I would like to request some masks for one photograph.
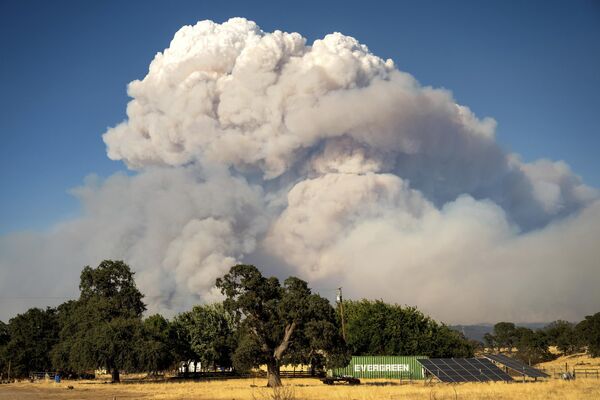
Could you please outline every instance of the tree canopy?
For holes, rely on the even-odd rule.
[[[517,358],[530,365],[551,360],[556,357],[549,351],[549,339],[544,330],[535,330],[523,327],[517,327],[514,332],[515,341],[515,345],[517,349],[516,358]]]
[[[570,322],[562,320],[558,320],[551,323],[544,328],[549,344],[555,346],[564,355],[568,355],[573,354],[581,350],[581,341],[575,328],[577,326]]]
[[[134,368],[137,364],[135,359],[138,355],[135,344],[143,340],[141,319],[145,306],[142,300],[143,296],[137,288],[133,278],[134,274],[124,262],[105,260],[96,268],[85,267],[81,273],[80,288],[81,293],[79,299],[65,304],[60,312],[60,345],[53,351],[55,363],[64,369],[80,371],[87,369],[106,368],[111,371],[114,383],[120,381],[119,370],[128,367]]]
[[[463,357],[472,356],[474,348],[462,334],[434,321],[414,307],[403,307],[398,305],[385,303],[381,300],[373,301],[364,299],[359,301],[344,301],[344,308],[347,324],[347,341],[353,355],[420,355],[432,357]]]
[[[216,281],[217,286],[226,297],[224,307],[234,315],[239,326],[239,341],[234,356],[234,364],[241,369],[266,364],[268,371],[268,386],[281,386],[280,368],[281,364],[292,364],[309,363],[323,356],[326,364],[331,365],[335,364],[346,365],[348,360],[345,344],[340,332],[339,322],[334,309],[327,300],[311,292],[306,282],[294,277],[287,278],[282,285],[276,277],[265,278],[254,265],[236,265],[224,276]]]
[[[175,349],[173,333],[173,328],[169,321],[159,314],[155,314],[143,320],[142,331],[142,339],[137,341],[137,369],[143,370],[155,375],[173,366],[176,360],[177,355],[174,350]]]
[[[484,339],[487,347],[493,351],[513,353],[517,349],[515,357],[529,364],[533,364],[550,360],[555,357],[549,350],[550,338],[546,331],[542,329],[534,330],[524,327],[517,327],[513,322],[500,322],[494,325],[492,333],[485,334]]]
[[[2,373],[5,369],[5,365],[7,364],[7,355],[6,346],[10,338],[8,330],[8,325],[1,321],[0,322],[0,379],[2,379]]]
[[[10,338],[10,336],[8,330],[8,325],[1,321],[0,322],[0,346],[3,346],[7,344]]]
[[[234,317],[222,304],[216,303],[212,304],[195,306],[189,311],[178,315],[176,319],[177,323],[184,329],[186,339],[189,343],[190,352],[188,357],[196,361],[200,361],[203,369],[230,368],[232,365],[232,358],[233,352],[236,346],[234,333],[235,333]]]
[[[590,316],[586,316],[584,320],[579,323],[576,328],[579,336],[580,336],[582,343],[586,346],[588,351],[592,357],[600,357],[600,312]]]
[[[33,308],[14,317],[6,324],[0,321],[0,374],[5,376],[10,362],[12,377],[26,377],[33,371],[89,372],[94,369],[105,368],[112,372],[113,381],[119,381],[119,371],[158,373],[173,368],[178,362],[190,360],[201,362],[204,371],[233,367],[240,372],[263,365],[267,366],[270,386],[280,385],[280,366],[286,364],[304,364],[316,368],[345,366],[352,355],[422,355],[432,357],[471,357],[474,351],[474,344],[459,333],[425,315],[417,308],[369,300],[343,301],[346,339],[342,337],[341,316],[325,298],[313,293],[303,280],[291,276],[282,283],[277,278],[265,276],[253,265],[237,265],[215,283],[225,296],[223,303],[194,306],[191,310],[183,312],[170,321],[157,313],[142,319],[145,309],[142,293],[136,288],[133,271],[122,261],[105,260],[95,268],[85,267],[81,273],[79,298],[48,309]],[[586,349],[594,357],[600,356],[600,313],[595,313],[577,324],[558,320],[536,331],[507,322],[499,322],[485,337],[486,345],[497,351],[516,352],[515,357],[532,364],[553,358],[548,346],[556,346],[565,355]]]
[[[32,372],[50,370],[52,365],[50,354],[50,350],[58,341],[58,326],[55,309],[51,308],[44,310],[37,308],[31,308],[27,312],[18,315],[10,320],[8,325],[8,342],[5,345],[5,364],[10,360],[11,366],[11,375],[17,377],[26,377]],[[7,338],[5,333],[4,340]]]

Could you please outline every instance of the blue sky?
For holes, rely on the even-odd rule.
[[[589,185],[600,187],[600,131],[596,120],[600,107],[600,3],[592,1],[504,1],[292,2],[112,1],[0,1],[0,43],[3,54],[0,60],[0,181],[0,233],[31,229],[44,229],[78,213],[78,203],[67,191],[81,184],[86,175],[94,173],[104,177],[125,169],[123,164],[107,159],[101,134],[125,118],[127,82],[143,77],[154,54],[164,49],[180,26],[208,18],[220,22],[239,15],[254,20],[265,30],[298,31],[311,42],[335,30],[355,37],[379,57],[392,58],[400,69],[413,74],[422,84],[450,89],[459,103],[469,106],[479,117],[489,116],[498,120],[497,139],[507,150],[517,152],[527,161],[542,157],[565,160]]]

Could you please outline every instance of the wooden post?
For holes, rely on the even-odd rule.
[[[340,308],[341,317],[342,329],[342,334],[344,341],[346,341],[345,322],[343,304],[342,287],[338,288],[338,294],[337,298]]]
[[[11,360],[9,360],[8,367],[8,380],[10,383],[10,379],[11,365]]]

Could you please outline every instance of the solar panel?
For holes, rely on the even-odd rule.
[[[501,381],[512,381],[511,377],[487,359],[473,358],[440,358],[436,359],[419,359],[417,360],[423,367],[426,370],[442,382],[478,382]]]
[[[536,378],[542,378],[549,377],[549,375],[537,369],[527,365],[513,358],[500,354],[487,354],[483,356],[488,359],[503,365],[509,368],[514,371],[529,377]]]

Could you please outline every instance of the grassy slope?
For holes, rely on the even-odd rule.
[[[568,356],[563,356],[548,362],[538,364],[537,367],[545,369],[547,371],[555,372],[559,371],[563,372],[567,370],[571,372],[575,369],[600,369],[600,358],[593,358],[583,352]]]

